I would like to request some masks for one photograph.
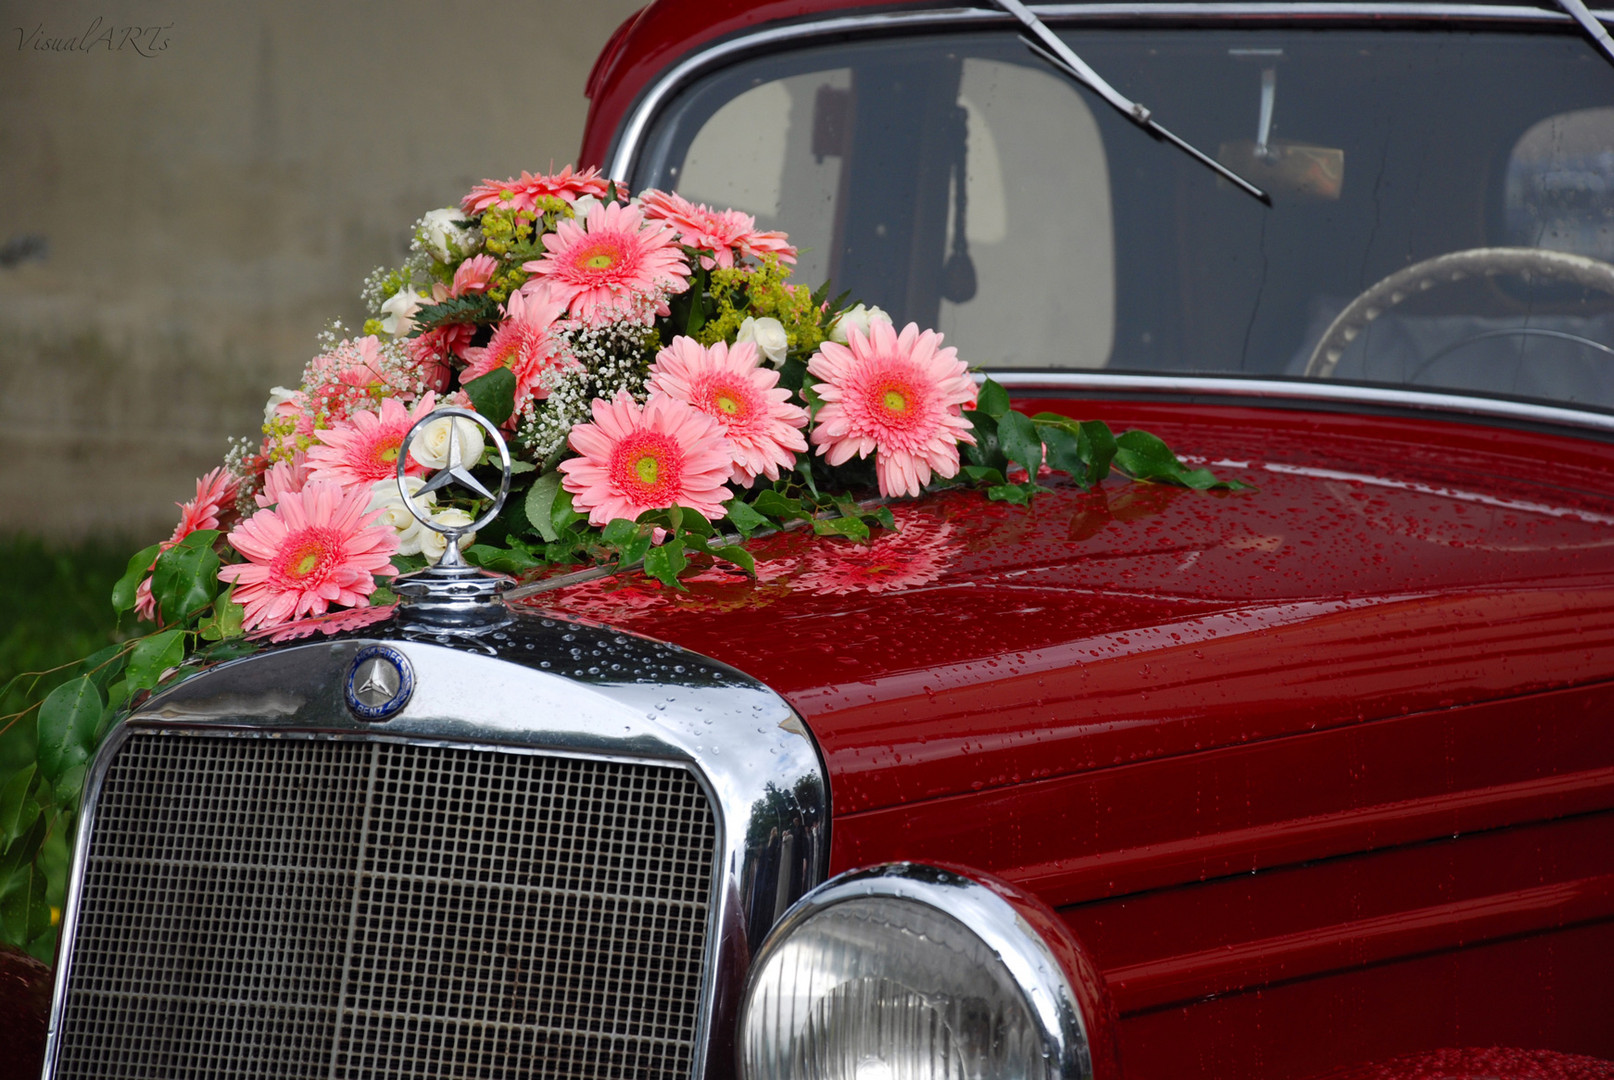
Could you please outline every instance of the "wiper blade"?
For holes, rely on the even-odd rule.
[[[1094,91],[1125,116],[1153,136],[1171,143],[1266,205],[1271,206],[1273,201],[1266,192],[1160,125],[1146,107],[1127,98],[1101,77],[1019,0],[991,0],[998,6],[1016,18],[1032,36],[1024,40],[1029,48],[1052,66]],[[1579,0],[1559,0],[1564,4]]]
[[[1581,0],[1556,0],[1559,6],[1571,16],[1585,31],[1592,40],[1608,57],[1614,64],[1614,40],[1600,21]]]

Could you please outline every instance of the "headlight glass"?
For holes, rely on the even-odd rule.
[[[951,909],[908,896],[852,895],[809,910],[803,918],[786,921],[759,955],[741,1021],[741,1063],[743,1080],[971,1080],[991,1078],[1049,1080],[1069,1073],[1070,1058],[1049,1034],[1049,1013],[1058,1011],[1045,988],[1029,989],[1010,967],[1013,959],[971,927],[984,918],[1003,922],[1009,907],[1000,900],[990,913],[977,910],[981,897],[960,893]]]

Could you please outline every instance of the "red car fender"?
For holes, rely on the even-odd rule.
[[[968,878],[990,889],[1011,905],[1042,939],[1061,965],[1077,998],[1086,1026],[1094,1080],[1121,1080],[1117,1037],[1118,1013],[1103,978],[1085,946],[1051,908],[1035,896],[999,879],[967,866],[944,863],[930,864]],[[1596,1075],[1601,1080],[1605,1074]]]
[[[1450,1048],[1403,1056],[1381,1062],[1347,1067],[1319,1076],[1314,1080],[1614,1080],[1614,1062],[1588,1057],[1547,1051],[1510,1048]]]

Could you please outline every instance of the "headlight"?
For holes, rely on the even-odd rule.
[[[930,867],[900,864],[843,874],[810,893],[782,919],[756,957],[741,1014],[740,1059],[742,1080],[1083,1080],[1093,1075],[1086,1031],[1070,983],[1048,945],[1009,902],[974,880]]]

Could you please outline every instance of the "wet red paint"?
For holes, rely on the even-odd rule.
[[[681,595],[640,579],[606,579],[532,601],[669,639],[742,668],[783,692],[809,722],[831,769],[833,870],[893,859],[945,861],[997,875],[1054,906],[1097,966],[1120,1013],[1114,1032],[1125,1077],[1291,1077],[1443,1046],[1511,1044],[1613,1056],[1614,764],[1614,447],[1586,440],[1456,422],[1202,406],[1027,402],[1150,429],[1258,488],[1224,496],[1113,482],[1090,494],[1062,485],[1025,511],[962,490],[897,508],[905,529],[876,552],[795,532],[757,542],[759,580],[708,570]]]

